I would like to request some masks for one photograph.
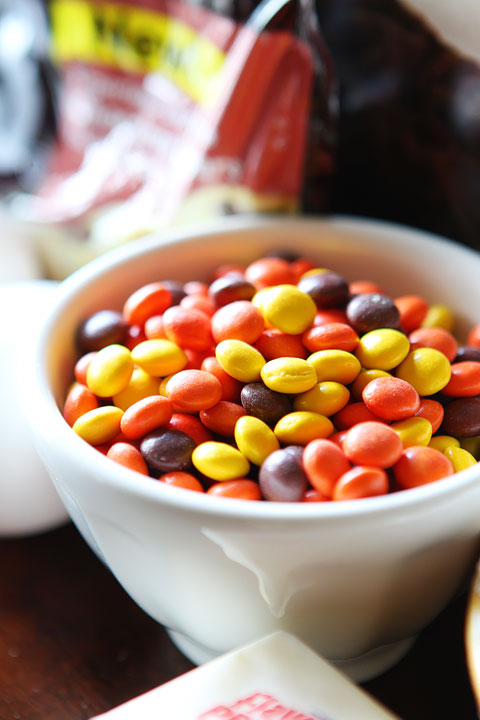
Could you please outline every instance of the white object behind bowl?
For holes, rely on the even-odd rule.
[[[0,536],[14,536],[30,534],[50,529],[67,520],[68,516],[34,447],[31,427],[27,417],[33,412],[31,387],[34,376],[34,348],[39,328],[56,295],[57,282],[42,280],[31,280],[0,285],[0,393],[1,403],[0,426]]]

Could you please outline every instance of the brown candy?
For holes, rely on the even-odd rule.
[[[457,354],[453,362],[473,361],[480,362],[480,348],[475,347],[471,346],[459,346],[457,352]]]
[[[246,280],[244,276],[240,273],[236,273],[232,272],[218,278],[212,282],[209,288],[209,295],[215,303],[216,307],[221,307],[235,301],[244,300],[250,300],[255,295],[256,290],[253,284]]]
[[[163,473],[172,471],[183,470],[190,465],[192,453],[196,446],[195,441],[188,435],[181,431],[173,429],[159,429],[145,436],[140,445],[140,451],[149,468]]]
[[[449,403],[445,408],[442,430],[443,433],[458,438],[472,437],[480,434],[480,397],[467,397],[455,400]]]
[[[302,458],[303,454],[303,446],[288,446],[282,449],[275,451],[266,458],[259,471],[259,483],[262,494],[266,500],[284,502],[297,502],[302,500],[308,485],[308,480],[303,468]]]
[[[125,344],[127,339],[128,331],[128,325],[121,312],[110,310],[102,310],[93,314],[79,325],[76,336],[76,342],[78,347],[82,353],[97,351],[111,344]]]
[[[342,276],[333,271],[328,270],[317,274],[309,274],[301,278],[297,286],[299,290],[310,295],[319,309],[342,308],[344,307],[349,298],[349,289],[348,284]]]
[[[245,385],[241,391],[241,403],[248,414],[258,418],[270,426],[274,425],[285,415],[291,411],[291,401],[286,395],[272,390],[261,382],[253,382]]]
[[[363,334],[376,329],[383,328],[390,328],[397,329],[400,325],[400,314],[398,309],[392,299],[386,296],[375,293],[365,293],[353,297],[349,302],[346,308],[346,314],[349,322],[358,334]]]
[[[172,298],[171,303],[172,306],[178,305],[183,298],[186,294],[183,283],[175,280],[162,280],[163,284],[167,287],[170,292]]]

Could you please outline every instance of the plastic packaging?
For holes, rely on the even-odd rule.
[[[35,197],[30,197],[20,210],[35,226],[50,275],[59,278],[110,247],[176,223],[192,222],[231,213],[297,212],[300,208],[319,211],[325,204],[334,146],[335,92],[333,76],[312,0],[268,0],[246,8],[247,22],[239,22],[236,3],[228,17],[206,7],[173,0],[130,0],[104,4],[94,0],[52,0],[50,7],[54,56],[61,72],[58,134],[48,171]]]

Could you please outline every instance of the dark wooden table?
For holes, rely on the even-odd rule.
[[[192,668],[192,664],[175,648],[163,629],[134,604],[109,572],[96,558],[73,526],[69,525],[36,537],[0,540],[0,557],[2,576],[0,591],[0,720],[86,720],[96,714],[103,712]],[[474,720],[477,716],[465,662],[463,635],[466,599],[465,593],[452,603],[421,635],[406,657],[387,673],[365,684],[365,688],[405,720]]]

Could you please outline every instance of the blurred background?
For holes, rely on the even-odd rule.
[[[480,163],[480,5],[474,0],[453,4],[440,0],[264,0],[259,7],[253,0],[120,0],[108,3],[95,0],[0,0],[0,207],[21,233],[31,237],[42,257],[46,275],[59,280],[102,251],[153,230],[227,214],[281,212],[353,214],[391,220],[439,233],[475,248],[479,247]]]

